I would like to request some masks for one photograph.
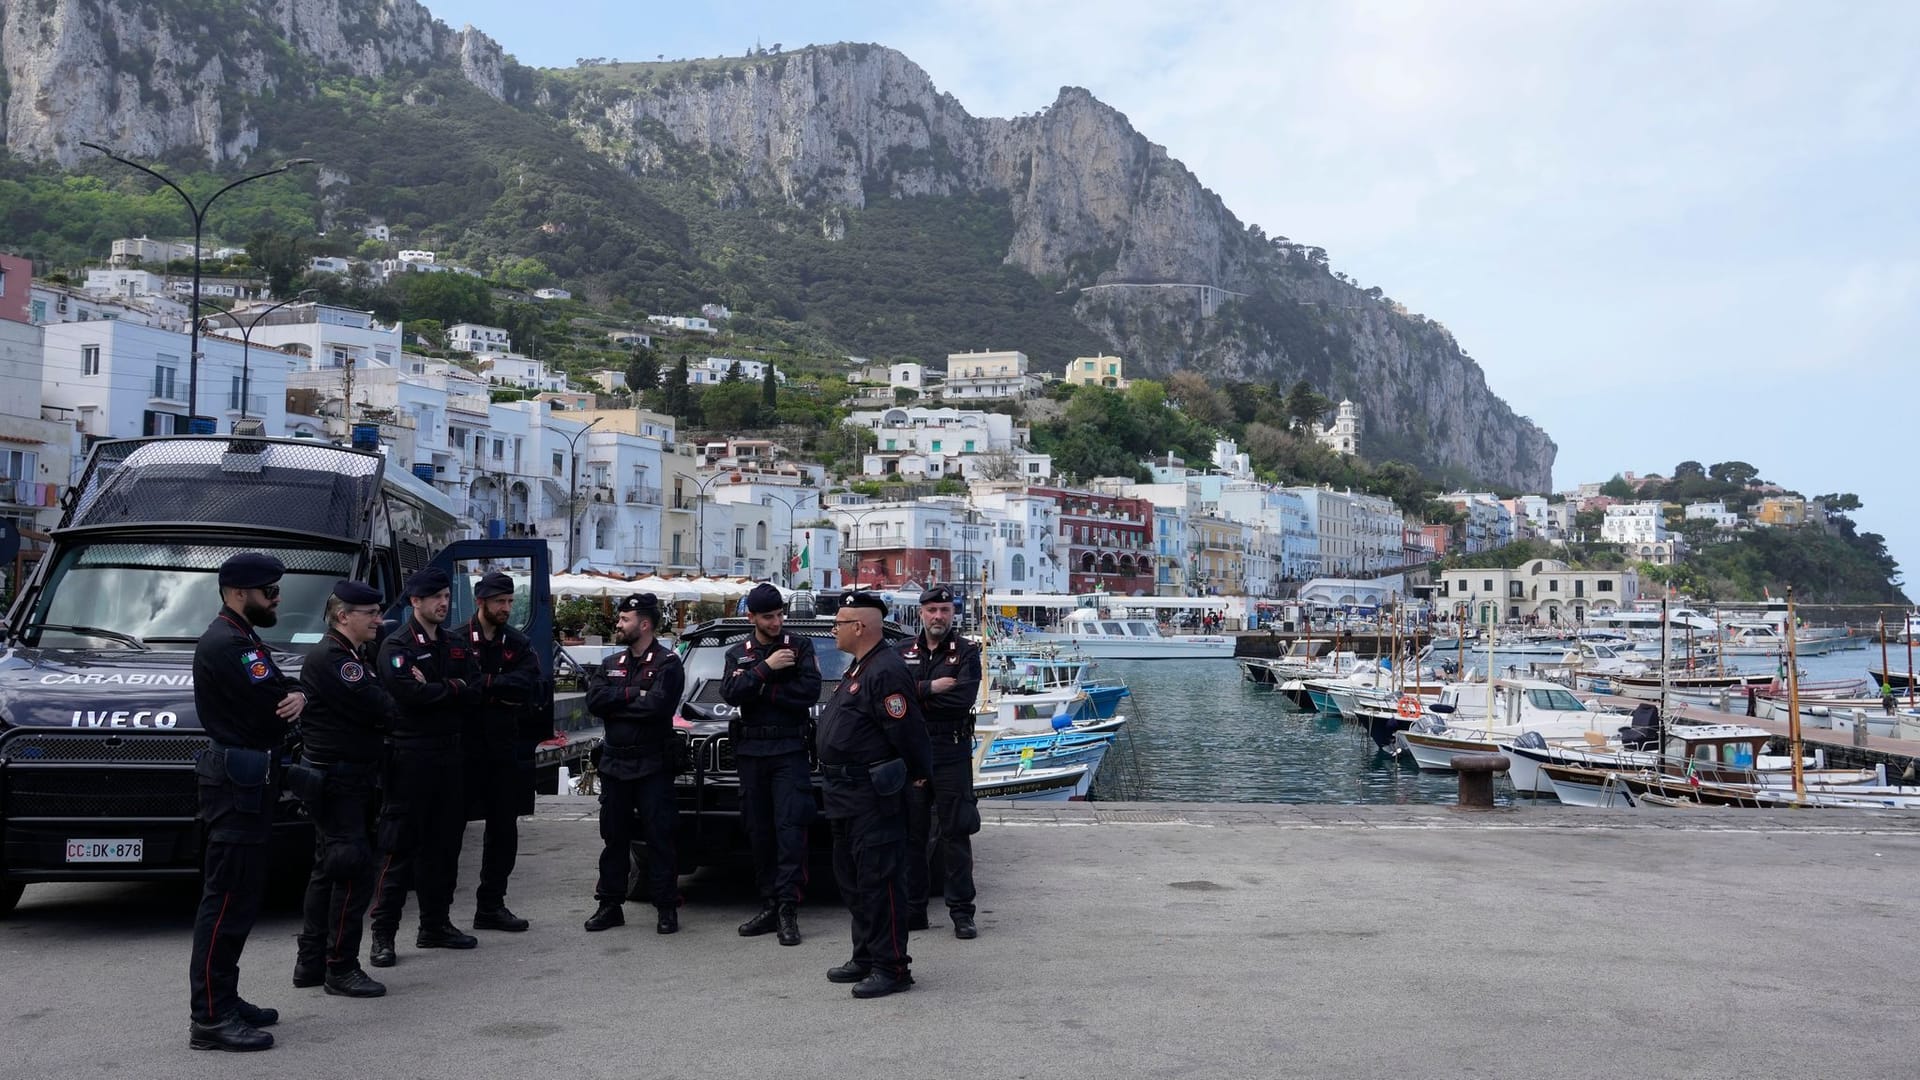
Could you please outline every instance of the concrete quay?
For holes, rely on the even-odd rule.
[[[182,885],[34,885],[0,931],[0,965],[9,1011],[0,1077],[553,1077],[1555,1077],[1912,1076],[1911,1029],[1920,1012],[1914,916],[1920,889],[1920,816],[1878,811],[1589,811],[1541,806],[1473,813],[1449,808],[1150,804],[987,806],[977,840],[981,938],[957,942],[939,912],[932,931],[912,936],[917,986],[907,994],[861,1003],[823,975],[848,954],[847,915],[826,895],[803,910],[801,947],[733,933],[755,904],[740,874],[709,871],[686,880],[682,933],[662,938],[641,906],[622,930],[584,934],[598,840],[593,799],[556,795],[525,823],[509,903],[535,925],[525,935],[486,933],[473,953],[413,950],[409,916],[384,1000],[347,1000],[289,986],[297,912],[286,902],[265,913],[242,962],[242,994],[282,1012],[274,1051],[240,1057],[188,1050],[185,978],[194,890]],[[480,829],[470,826],[455,915],[470,913]]]

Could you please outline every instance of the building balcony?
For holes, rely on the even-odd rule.
[[[627,487],[622,493],[622,501],[629,505],[656,506],[662,505],[662,492],[660,488],[641,485],[635,485]]]

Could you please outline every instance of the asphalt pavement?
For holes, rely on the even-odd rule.
[[[739,872],[687,878],[681,934],[657,936],[645,905],[630,905],[626,928],[585,934],[598,838],[590,800],[556,797],[526,823],[509,902],[534,928],[519,935],[483,932],[475,952],[416,951],[410,910],[385,999],[349,1001],[289,985],[298,913],[287,903],[265,913],[242,961],[242,995],[282,1011],[275,1050],[249,1056],[189,1051],[186,970],[195,890],[183,885],[35,885],[0,927],[0,977],[7,1016],[0,1077],[452,1077],[1147,1077],[1904,1077],[1920,1071],[1911,1033],[1920,1015],[1920,949],[1913,944],[1920,816],[1881,812],[1509,810],[1118,804],[989,809],[977,846],[981,937],[955,941],[942,911],[911,943],[917,986],[903,995],[863,1003],[823,977],[849,954],[847,915],[828,898],[803,908],[801,947],[733,933],[756,904]],[[470,915],[480,831],[470,826],[455,921]]]

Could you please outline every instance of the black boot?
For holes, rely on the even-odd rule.
[[[797,923],[796,906],[792,903],[781,903],[778,908],[777,917],[777,931],[779,944],[783,946],[795,946],[801,943],[801,936]]]
[[[677,914],[677,907],[658,907],[657,912],[657,920],[656,927],[657,933],[664,935],[676,933],[680,927]]]
[[[912,986],[913,980],[910,974],[903,974],[897,977],[877,969],[851,988],[853,996],[861,999],[880,997],[907,990]]]
[[[965,940],[973,940],[979,935],[972,914],[956,913],[951,913],[951,919],[954,936],[958,939]]]
[[[861,982],[871,974],[871,967],[851,961],[831,969],[827,972],[827,977],[830,982],[842,984]]]
[[[449,921],[442,921],[432,924],[423,924],[416,935],[416,947],[421,948],[472,949],[477,947],[478,939],[460,930]]]
[[[397,962],[393,933],[377,931],[372,932],[372,941],[369,954],[370,963],[376,967],[394,967]]]
[[[590,932],[602,931],[614,927],[624,925],[624,916],[621,903],[602,901],[595,913],[584,922],[585,929]]]
[[[237,1012],[214,1024],[192,1023],[190,1027],[190,1047],[197,1050],[220,1050],[234,1052],[260,1051],[271,1048],[274,1044],[273,1036],[246,1023]]]
[[[325,977],[325,964],[322,959],[297,959],[292,976],[292,985],[296,988],[309,988],[321,985]]]
[[[473,919],[473,928],[512,932],[522,932],[529,929],[529,921],[517,916],[503,904],[495,908],[477,910]]]
[[[270,1007],[259,1007],[240,999],[237,1004],[236,1015],[247,1025],[257,1028],[265,1028],[276,1024],[279,1018],[278,1010]]]
[[[766,900],[759,912],[738,926],[738,935],[747,937],[763,935],[776,930],[778,921],[778,906],[773,900]]]
[[[342,974],[328,974],[325,979],[324,986],[325,993],[331,995],[364,998],[383,996],[386,992],[385,985],[370,978],[359,967]]]

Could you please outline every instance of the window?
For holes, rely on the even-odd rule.
[[[82,367],[83,376],[97,376],[100,372],[100,345],[83,345],[81,349]]]
[[[36,324],[44,324],[47,317],[47,306],[45,300],[34,300],[31,305],[31,321]]]
[[[233,374],[230,379],[230,386],[228,410],[243,409],[242,398],[242,376]]]
[[[1596,582],[1596,592],[1613,592],[1613,583],[1611,580],[1603,579]]]
[[[0,453],[0,465],[3,465],[6,478],[15,481],[32,482],[36,474],[37,453],[32,451],[13,450]]]
[[[175,368],[162,366],[155,369],[152,392],[152,398],[164,400],[174,400],[176,379],[177,372]]]
[[[756,541],[755,545],[756,549],[765,550],[768,546],[768,525],[764,522],[756,523],[755,532]]]
[[[940,452],[942,449],[942,440],[934,440],[931,444],[931,452]]]
[[[602,517],[595,520],[594,545],[595,549],[606,549],[608,545],[608,518]]]
[[[1460,579],[1457,585],[1458,591],[1463,595],[1469,593],[1469,584],[1467,579]]]
[[[495,460],[501,460],[504,456],[504,440],[496,438],[492,442],[492,455]]]
[[[1483,579],[1483,591],[1491,593],[1493,584],[1492,579]]]
[[[1559,592],[1559,588],[1560,582],[1556,579],[1551,579],[1549,582],[1549,593],[1555,593]]]
[[[745,546],[745,539],[746,531],[744,526],[734,528],[734,557],[739,558],[744,558],[746,553]]]

